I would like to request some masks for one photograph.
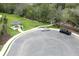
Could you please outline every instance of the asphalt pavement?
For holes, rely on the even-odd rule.
[[[7,53],[6,55],[9,56],[79,56],[79,38],[72,34],[71,36],[66,35],[55,30],[35,30],[37,31],[30,32],[23,35],[16,39],[10,48],[10,49]]]

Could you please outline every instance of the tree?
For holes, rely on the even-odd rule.
[[[2,25],[1,23],[2,27],[0,33],[1,36],[5,34],[6,32],[7,34],[7,22],[8,20],[5,15],[4,17],[3,15],[2,20]]]

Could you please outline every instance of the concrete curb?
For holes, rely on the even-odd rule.
[[[73,32],[72,33],[72,34],[79,38],[79,35]],[[59,31],[59,29],[51,28],[48,29],[55,30]]]
[[[72,34],[76,36],[78,39],[79,37],[79,35],[73,32]]]

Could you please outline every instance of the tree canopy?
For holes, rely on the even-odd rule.
[[[54,23],[61,22],[61,21],[67,23],[65,22],[73,23],[71,24],[77,27],[79,27],[79,20],[78,22],[79,18],[79,10],[78,12],[79,8],[79,4],[75,3],[34,3],[36,4],[30,3],[25,4],[21,3],[0,3],[0,12],[5,13],[15,14],[20,16],[23,17],[28,18],[32,20],[36,20],[42,22],[50,23]]]

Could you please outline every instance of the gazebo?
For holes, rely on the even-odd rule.
[[[23,27],[21,22],[19,21],[14,21],[11,23],[12,27],[10,27],[14,30],[21,28],[22,30]]]
[[[12,24],[12,26],[22,25],[23,24],[19,21],[13,21]]]

